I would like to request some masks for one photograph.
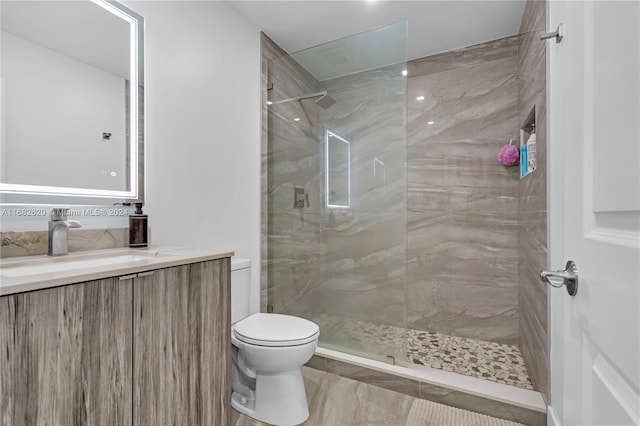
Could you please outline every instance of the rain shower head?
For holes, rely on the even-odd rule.
[[[285,103],[293,101],[300,101],[304,99],[308,99],[317,98],[314,102],[318,105],[324,109],[326,109],[336,103],[334,99],[328,95],[327,91],[322,91],[324,92],[320,92],[294,97],[271,103],[274,105]]]
[[[326,91],[325,90],[324,95],[323,95],[314,101],[315,103],[325,109],[329,108],[331,106],[337,102],[334,99],[328,95]]]

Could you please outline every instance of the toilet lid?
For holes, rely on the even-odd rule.
[[[246,343],[264,346],[292,346],[305,344],[311,342],[317,338],[319,334],[319,326],[312,322],[302,318],[287,315],[266,313],[257,313],[236,323],[233,327],[235,338]]]

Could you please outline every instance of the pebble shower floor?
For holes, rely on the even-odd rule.
[[[408,334],[408,360],[415,364],[428,366],[496,382],[533,390],[521,353],[518,348],[514,346],[447,335],[409,329]]]
[[[397,327],[385,325],[377,325],[361,321],[325,315],[319,318],[310,318],[321,326],[321,340],[330,341],[334,344],[341,341],[348,341],[350,347],[360,344],[363,351],[370,351],[372,345],[389,345],[389,342],[398,342],[407,332],[407,358],[410,363],[421,365],[527,389],[533,389],[521,354],[518,348],[514,346],[411,329],[407,330]]]

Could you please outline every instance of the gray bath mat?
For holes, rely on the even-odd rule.
[[[477,413],[436,403],[427,400],[417,399],[412,404],[406,424],[406,426],[523,426],[522,424]]]

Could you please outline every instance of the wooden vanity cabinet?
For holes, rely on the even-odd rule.
[[[122,283],[116,278],[107,279],[0,297],[0,420],[2,425],[77,425],[100,424],[124,425],[130,423],[132,405],[132,282]]]
[[[214,260],[155,270],[130,276],[92,281],[0,297],[0,425],[227,425],[230,420],[230,258]]]
[[[159,270],[152,275],[136,278],[134,282],[133,321],[134,347],[134,426],[159,425],[225,425],[229,423],[230,409],[230,348],[230,262],[226,261],[212,261]]]

